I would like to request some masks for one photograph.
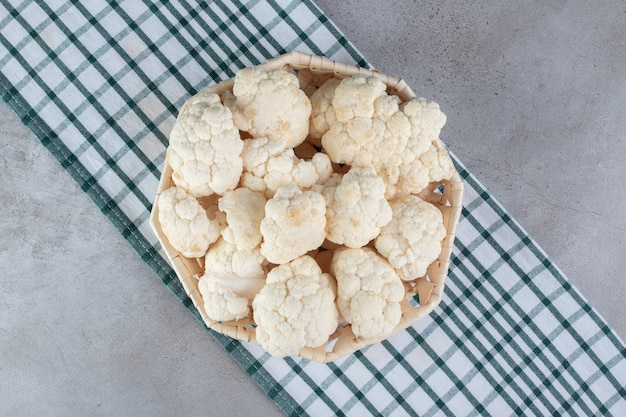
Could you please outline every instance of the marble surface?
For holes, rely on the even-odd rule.
[[[621,184],[626,172],[626,8],[621,0],[592,4],[582,1],[561,1],[530,5],[525,3],[416,2],[342,1],[317,0],[318,4],[378,70],[406,79],[418,94],[438,101],[449,118],[442,137],[449,147],[532,236],[621,337],[626,339],[625,220],[626,190]],[[22,416],[117,415],[153,416],[160,415],[232,415],[233,404],[239,415],[271,416],[281,414],[275,405],[224,351],[161,282],[57,162],[5,106],[0,106],[0,317],[0,415]]]

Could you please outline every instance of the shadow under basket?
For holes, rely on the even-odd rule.
[[[349,324],[343,322],[323,345],[316,348],[304,348],[297,355],[321,363],[330,362],[350,354],[371,344],[379,342],[408,327],[429,314],[437,307],[441,300],[449,267],[456,229],[462,209],[463,184],[459,174],[455,173],[451,179],[432,183],[418,195],[441,210],[447,234],[442,242],[442,249],[438,259],[429,266],[426,276],[412,281],[405,282],[405,298],[401,303],[402,317],[400,322],[391,333],[382,338],[356,338]],[[158,210],[156,202],[160,193],[174,185],[171,167],[165,162],[150,219],[150,223],[171,264],[193,304],[208,327],[220,333],[236,339],[257,344],[253,316],[235,321],[221,322],[210,319],[204,310],[202,297],[198,289],[198,279],[204,274],[204,258],[186,258],[170,246],[162,231],[158,221]],[[300,81],[301,88],[309,96],[324,82],[332,77],[342,79],[356,74],[373,75],[381,78],[388,87],[388,92],[399,97],[402,103],[416,96],[403,80],[390,77],[375,71],[330,60],[324,57],[312,56],[297,52],[291,52],[268,61],[258,67],[268,70],[281,69],[294,72]],[[227,90],[231,90],[235,79],[228,79],[205,90],[221,94]],[[445,147],[437,138],[434,145],[439,148]]]

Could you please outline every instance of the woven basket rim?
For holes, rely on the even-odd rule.
[[[402,304],[402,320],[391,333],[379,338],[356,338],[348,326],[339,327],[335,333],[330,336],[327,343],[317,348],[304,348],[296,355],[322,363],[331,362],[372,344],[385,340],[430,314],[440,303],[445,285],[458,222],[462,207],[463,181],[456,171],[452,178],[436,183],[421,193],[442,211],[447,232],[442,244],[442,250],[439,258],[428,267],[427,278],[418,278],[411,289],[406,292],[407,297]],[[197,260],[183,257],[180,253],[170,246],[159,225],[157,200],[162,192],[173,185],[171,166],[165,161],[150,215],[149,222],[156,235],[185,291],[200,314],[203,321],[210,329],[238,340],[257,343],[255,330],[250,318],[221,323],[209,318],[204,310],[202,298],[197,286],[197,281],[203,270],[201,263]],[[294,51],[269,60],[257,67],[267,70],[276,69],[306,70],[315,75],[323,75],[344,78],[355,74],[372,75],[379,77],[388,87],[389,92],[396,95],[404,102],[416,96],[404,80],[386,75],[372,69],[368,69],[336,61],[323,57]],[[234,77],[206,88],[203,92],[210,91],[221,93],[232,88]],[[421,300],[423,296],[428,300],[413,307],[407,299],[418,293]],[[443,148],[445,144],[437,137],[434,141],[435,146]],[[433,192],[439,185],[443,185],[443,194]]]

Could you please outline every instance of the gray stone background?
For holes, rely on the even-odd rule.
[[[405,79],[419,95],[438,101],[449,118],[441,137],[447,145],[533,237],[622,338],[626,338],[625,232],[626,172],[626,5],[623,1],[479,2],[445,1],[320,1],[316,2],[378,70]],[[47,151],[3,104],[0,108],[0,378],[0,416],[141,415],[235,415],[271,416],[281,414],[274,404],[183,307]]]

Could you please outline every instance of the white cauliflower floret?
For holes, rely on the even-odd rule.
[[[293,184],[288,184],[278,189],[273,198],[267,201],[265,208],[265,217],[261,222],[261,232],[263,236],[263,242],[261,246],[261,252],[270,263],[280,264],[288,262],[317,248],[322,244],[325,238],[326,208],[324,197],[318,192],[312,191],[303,191]]]
[[[325,112],[334,114],[335,121],[322,136],[322,144],[332,161],[359,167],[373,166],[387,185],[386,197],[391,198],[399,194],[418,193],[427,186],[430,181],[437,181],[430,176],[433,172],[421,157],[432,145],[447,120],[437,104],[422,98],[413,98],[401,106],[397,97],[386,93],[384,83],[378,77],[370,76],[356,75],[345,79],[335,88],[331,106]]]
[[[447,151],[443,148],[439,149],[432,144],[422,153],[410,163],[404,164],[400,166],[397,187],[395,190],[396,194],[402,194],[415,193],[422,190],[431,182],[435,182],[451,178],[456,171],[453,163]],[[407,150],[404,155],[416,155],[410,151]]]
[[[325,182],[332,174],[333,170],[331,162],[329,158],[326,154],[318,152],[309,160],[305,160],[297,158],[292,149],[288,149],[280,155],[269,160],[267,164],[267,173],[263,178],[267,188],[266,194],[273,195],[277,189],[284,185],[292,183],[297,185],[300,189],[307,189],[317,184]]]
[[[294,155],[292,159],[294,164],[291,173],[294,182],[301,188],[309,188],[316,184],[323,183],[332,175],[333,171],[332,164],[329,157],[325,153],[317,152],[312,156],[310,160],[299,159]],[[266,175],[265,180],[271,190],[275,190],[279,187],[285,184],[276,174],[273,169],[272,160],[268,165],[270,172]]]
[[[241,155],[243,166],[243,173],[241,179],[241,185],[250,188],[251,190],[263,192],[267,189],[264,178],[268,171],[268,161],[281,155],[285,150],[283,141],[279,139],[263,137],[263,138],[245,139]]]
[[[265,284],[265,277],[267,262],[261,254],[258,246],[250,250],[240,250],[234,245],[221,238],[211,246],[205,257],[205,272],[198,284],[198,288],[203,298],[205,312],[212,319],[218,321],[236,320],[248,316],[250,302]]]
[[[356,118],[372,118],[374,113],[374,103],[378,97],[387,96],[386,90],[386,86],[382,80],[376,76],[367,76],[356,74],[343,80],[336,86],[334,95],[332,98],[332,105],[335,115],[335,120],[341,123],[347,122]]]
[[[326,154],[318,152],[314,154],[310,160],[304,160],[296,157],[293,149],[282,149],[281,140],[276,138],[245,139],[242,155],[244,170],[241,180],[241,185],[256,191],[265,193],[266,197],[271,197],[281,186],[291,183],[295,184],[302,189],[310,188],[314,185],[326,181],[332,173],[332,163]]]
[[[446,118],[445,114],[441,112],[439,105],[435,102],[420,97],[416,97],[403,104],[400,108],[409,119],[411,123],[411,130],[413,135],[423,137],[431,138],[431,139],[439,137],[441,130],[446,122]]]
[[[331,262],[331,272],[337,280],[337,304],[340,312],[347,322],[351,324],[352,332],[358,337],[371,338],[388,336],[398,324],[401,318],[401,308],[400,303],[403,299],[405,293],[402,281],[390,264],[373,250],[366,247],[354,249],[343,249],[336,252]]]
[[[400,113],[386,115],[376,112],[373,118],[356,118],[344,123],[334,123],[322,139],[322,145],[332,162],[362,167],[374,166],[381,177],[393,179],[393,172],[387,174],[386,172],[398,167],[402,163],[403,157],[401,152],[406,146],[410,130],[409,120]],[[391,104],[385,102],[391,101],[386,96],[377,101],[376,110],[383,110]]]
[[[366,77],[359,74],[342,81],[336,89],[333,104],[336,121],[322,137],[322,146],[333,162],[352,166],[363,167],[373,166],[378,174],[385,182],[389,188],[387,195],[392,197],[395,193],[395,185],[398,181],[400,168],[407,157],[403,152],[411,134],[411,126],[408,118],[400,111],[397,97],[389,95],[385,92],[385,85],[380,78],[374,76]],[[353,85],[359,86],[354,94]]]
[[[259,344],[273,356],[280,357],[297,354],[302,348],[309,347],[315,348],[325,343],[338,326],[338,314],[335,302],[335,282],[329,274],[323,272],[312,257],[305,255],[272,269],[267,276],[266,284],[253,300],[254,319],[256,323],[256,337]]]
[[[240,130],[247,132],[253,137],[273,136],[282,139],[285,148],[292,148],[303,142],[308,135],[311,106],[310,100],[299,87],[299,82],[295,74],[281,70],[274,70],[266,71],[255,67],[243,69],[237,72],[234,80],[233,91],[236,100],[231,104],[235,123]]]
[[[323,194],[328,187],[334,189],[325,192],[333,193],[335,188],[341,183],[342,178],[344,174],[334,172],[327,180],[320,184],[316,184],[310,189]]]
[[[235,276],[244,281],[264,280],[267,267],[267,262],[261,253],[259,246],[248,250],[240,250],[234,245],[220,237],[209,249],[205,258],[205,270],[215,275],[226,276]],[[241,286],[238,290],[241,294],[254,295],[254,291],[244,290],[246,286]]]
[[[375,247],[381,255],[385,257],[396,270],[403,280],[412,280],[424,276],[429,265],[436,260],[442,250],[441,243],[446,234],[441,211],[432,204],[414,195],[408,195],[390,203],[393,211],[391,222],[384,226],[375,241]]]
[[[200,278],[198,284],[198,288],[203,300],[203,307],[208,317],[216,321],[226,321],[237,320],[249,316],[249,301],[244,297],[239,296],[224,284],[209,273],[207,273]]]
[[[219,200],[219,208],[226,216],[228,226],[222,230],[221,234],[226,241],[235,245],[240,250],[250,250],[260,245],[262,238],[260,230],[260,224],[265,214],[265,206],[266,200],[263,194],[242,187],[225,193]]]
[[[359,166],[364,167],[372,164],[383,155],[389,155],[398,147],[403,148],[405,143],[397,143],[402,137],[408,135],[410,127],[407,119],[394,121],[393,129],[387,127],[390,117],[397,113],[397,101],[394,97],[387,94],[385,90],[386,86],[379,77],[373,76],[354,75],[343,80],[336,86],[332,102],[332,107],[327,109],[327,113],[333,112],[335,121],[322,137],[322,146],[333,162]]]
[[[171,246],[184,256],[191,258],[204,256],[210,244],[216,241],[219,236],[223,226],[218,219],[211,220],[208,216],[206,211],[195,198],[179,187],[171,187],[162,192],[158,198],[158,220],[162,230]]]
[[[420,163],[428,170],[430,181],[440,181],[446,179],[450,179],[456,173],[456,169],[452,160],[448,152],[444,148],[438,149],[432,144],[427,151],[420,156]]]
[[[326,200],[327,208],[326,216],[327,220],[327,239],[336,244],[342,244],[351,248],[358,248],[364,246],[378,235],[381,228],[391,220],[392,212],[391,208],[385,197],[386,186],[383,180],[376,173],[373,167],[362,168],[352,167],[348,173],[344,175],[338,185],[325,187],[322,193]]]
[[[213,93],[203,93],[198,96],[192,97],[179,114],[170,135],[170,141],[167,152],[167,160],[173,171],[172,177],[177,186],[184,188],[187,192],[196,197],[207,196],[214,193],[221,194],[237,186],[242,170],[242,162],[240,156],[243,145],[238,129],[234,126],[231,112],[221,104],[219,96]]]
[[[329,129],[331,125],[335,123],[335,116],[334,109],[332,105],[332,100],[335,94],[335,90],[341,81],[336,78],[330,78],[312,94],[310,98],[312,110],[311,111],[309,135],[311,142],[317,146],[321,146],[321,138]]]

